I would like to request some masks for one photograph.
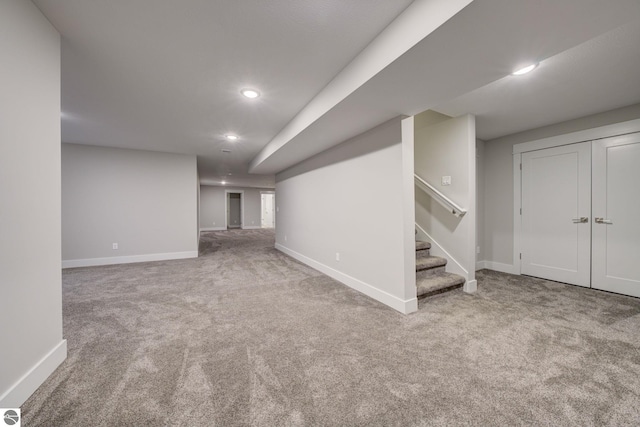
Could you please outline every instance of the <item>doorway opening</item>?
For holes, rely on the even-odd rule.
[[[227,230],[234,229],[239,229],[243,228],[243,200],[244,196],[243,192],[233,191],[226,191],[225,203],[226,207],[225,225]]]
[[[275,192],[261,192],[261,228],[275,228]]]

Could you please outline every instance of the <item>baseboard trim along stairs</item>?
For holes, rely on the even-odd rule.
[[[445,271],[447,259],[430,255],[431,243],[422,241],[416,241],[416,276],[417,298],[420,299],[457,289],[462,287],[465,282],[465,278],[459,275]]]

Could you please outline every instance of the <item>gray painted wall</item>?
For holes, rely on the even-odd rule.
[[[640,103],[607,112],[588,116],[487,141],[484,148],[484,243],[482,244],[484,260],[493,263],[503,264],[503,268],[507,269],[513,265],[513,158],[512,153],[514,145],[521,143],[626,121],[640,118]]]
[[[200,206],[200,230],[223,229],[225,225],[225,188],[221,187],[205,185],[201,185],[200,188],[201,199]]]
[[[16,407],[21,405],[66,356],[66,343],[62,338],[62,321],[60,249],[60,38],[56,30],[30,1],[18,0],[3,0],[0,4],[0,46],[2,94],[0,98],[0,407]]]
[[[200,219],[200,230],[224,229],[225,223],[225,192],[231,191],[243,192],[244,196],[244,209],[243,207],[244,219],[243,228],[260,228],[261,224],[261,192],[266,191],[273,192],[275,189],[261,188],[233,187],[202,185],[200,187],[201,198]]]
[[[484,197],[485,191],[485,173],[484,169],[485,149],[485,142],[477,138],[476,143],[476,193],[477,197],[476,202],[476,244],[479,251],[476,255],[476,262],[479,261],[484,260],[484,250],[483,245],[485,241],[485,232],[484,228],[485,220],[485,201]]]
[[[476,156],[475,117],[468,115],[450,119],[435,112],[436,120],[425,120],[424,116],[433,117],[434,113],[429,110],[416,116],[415,135],[415,173],[468,212],[463,217],[456,217],[427,193],[417,187],[415,201],[415,214],[416,222],[429,236],[418,235],[432,243],[432,254],[448,258],[447,270],[462,275],[474,286],[476,263],[475,249],[476,245]],[[443,175],[451,177],[451,184],[445,186],[441,184]]]
[[[196,243],[199,247],[200,235],[200,223],[201,201],[200,179],[199,171],[197,174],[196,190],[197,192],[197,220],[196,225],[197,229],[196,238]]]
[[[66,264],[74,260],[93,260],[93,264],[128,262],[136,257],[153,255],[157,259],[164,259],[197,256],[197,169],[196,156],[71,144],[62,144],[62,257]],[[112,243],[118,243],[118,250],[112,250]]]
[[[415,310],[415,259],[413,212],[413,144],[405,146],[402,142],[401,119],[395,119],[313,157],[281,173],[276,176],[276,247],[319,270],[401,311]],[[336,260],[336,253],[340,253],[340,259]]]

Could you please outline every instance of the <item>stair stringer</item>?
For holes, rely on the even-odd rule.
[[[415,225],[417,232],[416,239],[431,242],[430,254],[434,256],[438,256],[446,259],[447,263],[445,267],[445,271],[457,274],[465,278],[465,282],[469,281],[469,274],[467,270],[453,257],[434,239],[417,223]],[[465,291],[466,289],[466,283],[465,284]]]

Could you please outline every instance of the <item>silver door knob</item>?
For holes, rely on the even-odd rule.
[[[595,219],[595,223],[600,224],[613,224],[611,220],[602,218],[600,217],[596,217]]]
[[[574,223],[587,223],[588,221],[588,217],[580,217],[578,218],[573,218],[572,221]]]

